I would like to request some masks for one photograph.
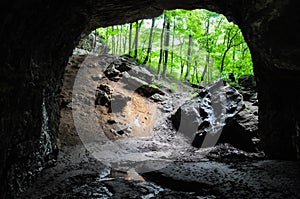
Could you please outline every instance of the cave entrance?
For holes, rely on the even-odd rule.
[[[178,131],[185,135],[173,141],[173,146],[180,145],[181,149],[195,151],[202,147],[213,147],[220,139],[222,143],[229,143],[241,149],[251,152],[256,151],[254,141],[257,142],[257,101],[253,76],[251,54],[239,28],[232,23],[228,22],[225,16],[205,10],[175,10],[164,12],[161,16],[148,20],[139,20],[134,23],[100,28],[83,37],[73,51],[73,55],[70,59],[65,73],[62,95],[62,105],[60,131],[60,141],[63,146],[76,145],[82,142],[86,144],[101,139],[113,141],[130,138],[143,140],[125,143],[144,150],[156,151],[165,150],[159,157],[172,153],[172,157],[179,156],[179,152],[168,144]],[[239,119],[226,124],[225,119],[231,118],[238,112],[243,110],[243,115],[238,115]],[[219,134],[223,131],[225,136],[209,136],[211,131]],[[190,153],[189,157],[193,156],[197,159],[204,158],[203,154],[197,155]],[[80,117],[93,117],[90,121],[80,119]],[[85,106],[74,107],[77,102],[81,102]],[[102,138],[97,138],[100,130],[104,133]],[[232,87],[219,79],[220,77],[230,83]],[[92,129],[91,135],[87,135],[88,129]],[[239,85],[243,81],[246,89]],[[252,120],[247,120],[247,116],[251,116]],[[190,110],[197,110],[194,115]],[[243,97],[248,102],[242,102]],[[189,137],[186,141],[184,136]]]
[[[50,177],[43,182],[49,186],[49,181],[52,182],[53,176],[62,175],[56,180],[47,191],[49,191],[49,195],[59,197],[59,196],[65,197],[68,192],[77,191],[76,195],[78,196],[89,197],[95,193],[95,184],[99,188],[97,183],[101,184],[101,189],[99,190],[98,188],[96,192],[99,191],[98,196],[101,195],[111,196],[112,194],[126,194],[126,191],[123,189],[118,190],[118,187],[121,187],[116,185],[128,185],[128,182],[116,178],[112,180],[109,177],[117,175],[108,175],[105,169],[103,169],[103,165],[96,163],[89,154],[95,155],[93,153],[100,148],[95,147],[94,143],[92,141],[95,140],[97,134],[88,134],[88,131],[84,132],[84,135],[88,135],[83,139],[81,137],[77,136],[75,126],[72,124],[77,122],[72,121],[79,118],[88,118],[90,115],[97,114],[100,108],[107,109],[106,114],[113,112],[113,106],[109,106],[109,96],[107,97],[105,95],[109,94],[111,91],[110,85],[104,84],[97,85],[99,80],[101,80],[103,77],[107,77],[109,81],[120,80],[122,77],[130,77],[126,79],[129,79],[139,85],[135,91],[143,85],[144,87],[136,92],[136,98],[140,97],[149,98],[154,95],[148,95],[149,90],[155,90],[156,89],[164,91],[163,89],[166,89],[165,92],[174,93],[177,89],[172,89],[173,80],[171,77],[176,76],[188,81],[188,86],[196,87],[197,91],[185,96],[184,97],[181,95],[186,92],[189,92],[185,84],[180,87],[182,89],[176,96],[176,93],[171,95],[171,99],[177,99],[177,102],[184,102],[186,98],[192,104],[199,104],[197,100],[208,99],[208,92],[214,91],[214,84],[210,84],[210,87],[212,90],[203,88],[203,85],[198,85],[202,78],[204,82],[210,83],[215,77],[227,78],[233,81],[236,78],[236,74],[233,72],[233,76],[229,74],[232,74],[232,71],[228,71],[229,74],[226,73],[226,70],[230,68],[227,65],[229,63],[227,59],[230,57],[236,59],[237,57],[244,56],[245,60],[249,56],[242,53],[242,52],[246,53],[248,49],[243,51],[240,49],[231,52],[231,50],[242,44],[236,43],[235,38],[238,38],[238,31],[235,32],[234,28],[228,30],[227,38],[223,35],[224,45],[227,42],[228,45],[226,45],[229,49],[227,50],[225,47],[222,52],[225,54],[219,54],[219,59],[213,57],[218,56],[218,53],[211,50],[210,47],[210,42],[215,42],[214,44],[217,45],[220,44],[214,40],[213,37],[207,35],[205,33],[212,32],[211,26],[212,24],[218,24],[218,20],[208,20],[203,25],[206,31],[203,32],[205,37],[196,37],[197,29],[195,29],[188,31],[188,34],[177,39],[182,41],[181,43],[177,41],[175,37],[172,37],[172,16],[176,19],[177,15],[175,16],[172,15],[173,14],[167,13],[163,16],[166,20],[163,19],[165,26],[160,26],[167,28],[164,30],[161,28],[161,33],[164,32],[162,37],[159,33],[157,37],[162,39],[158,39],[158,44],[162,43],[161,47],[158,45],[159,52],[148,54],[147,38],[145,39],[144,46],[139,47],[139,42],[143,37],[134,36],[134,30],[138,33],[141,31],[143,23],[141,21],[136,22],[136,27],[134,25],[127,25],[127,29],[122,27],[122,32],[132,27],[131,42],[135,40],[136,46],[128,45],[128,50],[127,56],[119,56],[106,54],[102,55],[101,59],[99,60],[99,57],[93,55],[74,55],[74,57],[70,59],[69,67],[68,66],[65,81],[70,82],[68,84],[64,84],[64,87],[69,87],[70,90],[63,89],[62,98],[61,98],[62,103],[61,104],[64,112],[62,112],[61,129],[64,128],[65,131],[60,131],[61,145],[65,147],[60,147],[62,149],[60,156],[63,160],[59,160],[58,167],[52,170],[47,170],[49,175],[46,175],[45,178]],[[172,139],[178,135],[174,130],[173,134],[168,133],[173,129],[174,123],[163,123],[160,125],[155,126],[158,128],[153,128],[154,131],[160,132],[155,134],[157,139],[156,140],[148,139],[149,136],[133,137],[142,142],[127,142],[126,145],[123,144],[122,141],[127,140],[125,138],[123,139],[112,140],[118,143],[118,145],[110,145],[105,152],[107,152],[108,156],[116,155],[117,158],[122,158],[124,154],[121,153],[115,153],[114,147],[123,147],[117,149],[127,150],[129,148],[131,152],[137,152],[130,149],[136,144],[136,149],[141,150],[145,155],[142,157],[146,159],[141,159],[141,156],[136,155],[136,153],[132,153],[127,156],[128,158],[137,158],[138,161],[147,159],[147,158],[155,157],[157,159],[158,156],[160,159],[166,159],[166,155],[170,155],[177,158],[176,160],[183,161],[176,165],[172,166],[162,172],[158,172],[150,175],[150,177],[158,179],[158,183],[167,182],[169,187],[172,182],[173,184],[171,187],[175,185],[175,188],[182,186],[185,191],[194,191],[197,190],[196,196],[198,194],[207,196],[213,193],[207,190],[215,183],[221,187],[224,186],[220,190],[224,190],[216,193],[217,196],[222,196],[224,194],[233,194],[229,196],[238,196],[244,197],[244,190],[252,190],[253,187],[252,185],[260,187],[262,185],[267,186],[266,189],[270,190],[268,186],[270,183],[265,183],[265,181],[260,181],[258,185],[255,178],[252,175],[252,173],[247,170],[249,167],[242,164],[238,164],[238,161],[234,161],[242,171],[239,175],[242,176],[243,179],[233,177],[237,172],[236,168],[232,169],[232,165],[224,163],[216,163],[207,162],[206,164],[200,161],[205,159],[201,155],[203,151],[191,146],[190,143],[186,144],[184,137],[178,137],[170,146],[169,139]],[[138,80],[140,78],[133,78],[131,74],[126,74],[126,70],[122,72],[128,65],[122,63],[134,62],[133,65],[143,64],[144,63],[154,63],[154,67],[149,64],[148,69],[154,71],[154,73],[161,82],[151,83],[151,86],[147,85]],[[92,93],[89,88],[85,87],[85,88],[79,87],[83,89],[78,91],[88,91],[88,95],[85,92],[74,94],[73,85],[76,84],[76,80],[70,78],[78,75],[73,75],[79,72],[85,66],[90,69],[90,72],[97,67],[98,64],[106,67],[102,67],[103,73],[90,73],[89,77],[96,87],[92,89]],[[240,150],[228,145],[220,146],[219,150],[216,146],[216,150],[212,150],[211,156],[205,156],[214,160],[219,158],[221,161],[224,161],[222,154],[225,154],[225,160],[229,157],[235,160],[248,155]],[[72,18],[70,17],[70,20],[62,20],[62,21],[67,21],[66,23],[71,23],[70,27],[74,27],[75,28],[62,35],[61,39],[58,41],[62,42],[65,38],[68,42],[64,42],[71,45],[72,41],[76,40],[77,32],[83,32],[85,28],[90,29],[90,27],[83,27],[84,25],[81,22],[85,20],[82,18],[82,21],[75,23],[76,17]],[[259,171],[255,173],[256,176],[262,176],[261,180],[268,176],[269,173],[264,175],[263,171],[269,170],[273,162],[255,163],[250,166],[253,172],[257,170]],[[124,44],[125,40],[123,39],[121,34],[113,35],[111,39],[112,46],[111,47],[115,52],[122,52],[122,49],[117,48],[117,42],[119,47],[121,42]],[[212,103],[208,101],[206,105],[208,106],[202,109],[191,109],[187,108],[187,114],[189,110],[193,110],[193,113],[202,117],[207,117],[208,114],[207,111]],[[205,128],[212,126],[209,122],[211,121],[202,122],[201,125],[195,127],[197,131],[199,131],[199,140],[202,140],[201,135],[205,135]],[[88,109],[86,113],[85,110],[73,106],[71,99],[73,97],[89,107],[93,107],[96,110]],[[150,189],[150,194],[168,194],[169,191],[162,191],[160,187],[157,187],[150,184],[149,187],[153,187]],[[224,86],[224,83],[221,81],[221,86],[219,86],[229,90],[226,90],[225,94],[234,97],[232,99],[239,99],[239,95],[235,95],[236,91],[228,89],[229,86]],[[99,120],[91,121],[93,123],[85,122],[80,123],[79,128],[82,128],[84,131],[100,121]],[[176,123],[176,107],[169,107],[169,106],[162,107],[166,114],[170,113],[170,110],[174,110],[174,117],[170,119]],[[32,59],[32,69],[36,73],[34,60],[42,62],[51,56],[52,52],[47,54],[49,57],[46,56],[44,58],[38,59],[35,56]],[[121,110],[127,105],[127,97],[124,98],[124,92],[121,92],[121,98],[125,99],[117,103],[117,108],[124,107]],[[282,184],[272,187],[272,190],[270,192],[276,191],[288,195],[284,192],[285,188],[289,188],[281,185]],[[37,52],[41,47],[43,50],[44,45],[37,45],[41,39],[31,39],[37,43],[33,43],[32,49],[37,50],[33,52]],[[237,181],[240,183],[235,184],[235,190],[241,191],[241,193],[228,193],[228,187],[230,187]],[[231,123],[232,126],[228,126],[227,132],[232,133],[231,129],[240,129],[239,123]],[[121,129],[113,131],[111,133],[116,133],[118,137],[128,134],[124,129]],[[156,98],[151,99],[151,102],[159,104],[163,99],[162,94],[159,94]],[[97,40],[101,43],[101,40],[97,39],[97,35],[92,44],[93,53],[96,53]],[[186,23],[182,25],[182,32],[186,32],[186,29],[191,25],[193,28],[193,23]],[[105,120],[109,125],[115,125],[118,121],[112,118]],[[51,73],[51,77],[42,77],[45,80],[44,84],[48,79],[50,83],[54,79],[54,73]],[[154,166],[154,169],[157,162],[146,161],[144,162],[146,166]],[[182,45],[181,57],[176,53],[175,46],[179,44],[179,55],[180,55],[180,49]],[[232,104],[228,103],[231,108],[227,110],[229,114],[235,113],[236,109],[232,109]],[[137,100],[137,106],[149,102],[148,99],[142,102],[141,100]],[[161,120],[157,122],[163,122],[170,117],[153,117]],[[50,123],[55,122],[55,115],[52,114],[49,118]],[[54,33],[59,33],[55,28],[57,25],[49,26]],[[61,59],[57,59],[59,61],[55,62],[54,67],[60,67]],[[46,102],[55,104],[54,99],[46,98]],[[235,144],[241,143],[242,139],[236,137]],[[58,55],[66,55],[69,52],[54,54],[58,58]],[[75,115],[77,118],[74,119],[73,111],[79,111],[78,115]],[[41,33],[38,34],[43,34],[50,29],[41,29]],[[174,180],[174,176],[177,176],[178,172],[184,175],[180,175],[180,177]],[[252,194],[251,196],[255,197],[256,192],[246,193],[246,195]],[[173,192],[172,194],[182,194],[185,199],[187,194]],[[81,142],[85,142],[88,147],[79,147],[82,146]],[[248,105],[244,106],[243,110],[250,110]],[[80,17],[82,16],[77,14],[88,11],[73,12]],[[191,125],[194,125],[193,121],[189,120],[186,121],[188,125],[190,121]],[[18,95],[17,100],[21,99],[24,94]],[[63,193],[57,193],[55,191],[64,189]],[[47,90],[47,94],[55,91],[49,88],[49,91]],[[87,186],[92,186],[92,191],[85,191],[89,189]],[[46,68],[47,64],[41,64],[42,68]],[[195,164],[189,164],[188,161],[195,161]],[[80,84],[86,86],[89,82],[82,82],[83,84]],[[105,41],[107,37],[103,36],[100,38]],[[17,179],[16,182],[20,188],[19,182],[22,182]],[[139,13],[136,16],[147,16]],[[171,102],[170,97],[168,99],[166,104],[168,105],[168,102]],[[104,174],[101,173],[99,178],[99,171],[104,171]],[[187,22],[189,22],[188,18],[182,18]],[[138,188],[141,188],[141,184],[136,184]],[[186,174],[189,174],[188,179],[184,177]],[[44,190],[37,186],[38,191]],[[68,18],[68,15],[64,13],[63,16]],[[198,45],[198,42],[204,44],[203,46]],[[95,132],[98,133],[99,129],[95,128]],[[218,30],[217,28],[214,28],[214,32],[217,32]],[[108,48],[104,48],[103,52],[106,52]],[[89,181],[90,185],[86,185],[86,181]],[[139,192],[139,194],[144,194],[145,189],[142,189],[144,193]],[[115,109],[116,112],[120,112],[120,109]],[[130,167],[137,166],[131,163]],[[125,173],[121,171],[118,172],[122,175]],[[205,176],[204,173],[209,173],[209,176]],[[164,80],[169,80],[170,82],[165,83]],[[152,110],[156,108],[149,108],[146,110]],[[171,16],[169,20],[167,15],[170,14]],[[162,131],[166,136],[161,136]],[[90,145],[94,150],[89,150]],[[115,28],[121,31],[121,27]],[[248,35],[248,41],[252,38]],[[289,165],[289,168],[293,168],[293,165]],[[63,180],[67,175],[68,178],[64,181]],[[164,144],[158,143],[163,140]],[[91,27],[93,22],[89,21]],[[272,171],[277,174],[276,169]],[[176,28],[173,30],[176,35]],[[142,58],[139,58],[139,55],[143,55]],[[83,176],[81,175],[83,173],[88,175]],[[112,18],[111,23],[115,23]],[[162,51],[164,56],[160,56]],[[52,84],[45,84],[46,86],[52,85]],[[183,109],[184,107],[179,104],[180,107]],[[292,169],[288,169],[288,172],[292,171]],[[167,59],[169,57],[173,62]],[[82,181],[85,181],[82,187]],[[284,164],[282,167],[287,168]],[[54,187],[57,189],[50,190]],[[267,195],[270,196],[272,193],[269,193]],[[121,35],[121,39],[117,40]],[[50,52],[54,47],[50,48]],[[174,85],[177,87],[179,83]],[[99,114],[95,116],[103,116]],[[142,119],[149,120],[144,117]],[[160,149],[163,153],[159,153]],[[107,155],[102,153],[99,155]],[[288,174],[289,176],[297,176]],[[250,185],[248,183],[251,178]],[[199,191],[198,188],[201,187],[201,190]],[[41,195],[48,193],[40,193]],[[46,12],[48,17],[49,12]],[[116,30],[111,30],[113,33]],[[119,14],[115,12],[116,16]],[[69,37],[66,37],[71,35],[70,40]],[[174,38],[174,45],[173,45],[173,38]],[[248,181],[244,183],[243,180]],[[148,25],[150,28],[153,26]],[[41,17],[41,20],[45,19]],[[158,22],[161,19],[157,19]],[[36,23],[36,24],[42,24],[42,23]],[[58,29],[63,32],[62,29]],[[129,43],[129,37],[127,42]],[[35,48],[35,45],[39,47]],[[160,68],[158,67],[160,62]],[[51,67],[47,67],[50,70]],[[110,71],[107,71],[108,67]],[[49,74],[45,73],[45,76]],[[36,83],[40,83],[37,80]],[[180,127],[174,127],[180,129]],[[130,147],[126,148],[130,144]],[[207,181],[208,179],[213,181]],[[261,192],[260,188],[258,192]],[[197,99],[194,101],[192,99]],[[146,108],[143,106],[141,108]],[[29,180],[31,182],[31,177]],[[219,179],[216,181],[214,179]],[[247,175],[247,178],[244,178]]]

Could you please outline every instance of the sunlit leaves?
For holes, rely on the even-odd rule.
[[[236,77],[246,74],[253,74],[251,53],[238,26],[228,21],[225,16],[205,10],[194,10],[190,11],[184,10],[173,10],[165,12],[170,23],[170,37],[174,38],[174,45],[168,50],[173,53],[172,73],[179,73],[182,66],[187,68],[187,54],[189,35],[192,35],[193,39],[192,50],[190,60],[190,65],[198,74],[191,74],[201,76],[207,60],[207,55],[210,56],[209,70],[210,70],[208,81],[211,81],[220,76],[226,78],[229,73],[234,73]],[[98,28],[97,31],[104,39],[108,45],[112,45],[112,36],[116,40],[120,40],[119,45],[123,45],[126,50],[119,50],[121,54],[128,51],[129,24],[123,24],[121,33],[121,27],[117,26],[104,28]],[[150,65],[155,68],[158,62],[159,56],[161,34],[162,30],[163,16],[160,16],[155,19],[155,25],[153,33],[152,46]],[[149,34],[151,26],[151,20],[144,20],[141,26],[139,34],[139,60],[143,60],[147,50]],[[135,29],[136,24],[134,22],[132,28]],[[224,69],[220,75],[221,66]],[[134,38],[134,30],[131,37]],[[121,36],[116,36],[121,34]]]

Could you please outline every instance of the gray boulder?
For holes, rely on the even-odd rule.
[[[242,97],[237,90],[230,86],[221,79],[209,85],[206,88],[199,90],[199,95],[186,102],[177,110],[175,114],[171,116],[172,123],[175,129],[180,132],[190,141],[192,145],[199,148],[202,147],[209,147],[213,146],[217,143],[218,139],[222,133],[223,128],[231,118],[232,118],[243,108],[243,104]]]

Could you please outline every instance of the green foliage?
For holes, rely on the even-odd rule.
[[[195,93],[189,94],[189,98],[193,98],[197,96],[198,96],[199,93],[197,92],[193,92]]]
[[[151,86],[154,88],[158,89],[160,87],[154,82],[152,82]]]
[[[190,11],[184,10],[174,10],[170,11],[165,11],[167,19],[170,23],[170,41],[174,38],[173,46],[170,42],[169,50],[167,75],[180,78],[185,76],[187,67],[190,67],[191,76],[190,81],[197,84],[203,76],[203,81],[210,82],[220,77],[228,81],[228,74],[233,73],[237,79],[240,75],[253,74],[253,69],[251,54],[249,49],[238,26],[228,21],[225,16],[205,10],[194,10]],[[97,31],[104,39],[113,51],[110,53],[125,54],[129,54],[133,55],[134,47],[129,53],[129,37],[130,33],[129,24],[125,24],[117,26],[102,28],[98,28]],[[156,72],[160,55],[160,42],[163,25],[163,16],[160,16],[155,19],[155,24],[152,39],[152,47],[148,67]],[[151,20],[143,20],[138,35],[138,55],[137,59],[141,62],[145,59],[147,52],[149,38],[149,34],[151,26]],[[191,49],[190,64],[188,64],[187,53],[190,34],[193,37]],[[136,31],[136,23],[133,23],[131,34],[131,47],[133,47]],[[182,65],[184,69],[181,75],[181,69]]]

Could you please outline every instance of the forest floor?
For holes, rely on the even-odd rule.
[[[107,66],[119,57],[114,55],[88,56],[77,55],[71,58],[67,67],[61,97],[62,106],[59,137],[60,151],[56,166],[44,170],[30,189],[25,192],[21,198],[300,198],[300,175],[298,162],[274,160],[268,160],[259,153],[249,153],[235,148],[228,144],[222,144],[206,149],[194,148],[177,133],[172,126],[170,116],[187,100],[193,96],[194,89],[184,84],[176,84],[175,88],[171,81],[155,82],[160,85],[159,89],[165,94],[158,100],[145,97],[126,89],[126,85],[120,81],[109,81],[103,73]],[[97,135],[81,135],[79,131],[85,126],[99,133],[99,125],[103,133],[113,145],[109,145],[111,151],[118,150],[123,150],[118,160],[125,163],[113,168],[109,167],[104,160],[95,153],[99,149],[90,141]],[[110,111],[107,105],[95,105],[95,95],[98,85],[105,85],[112,89],[116,96],[121,96],[127,101],[121,111]],[[80,89],[77,93],[84,102],[94,110],[79,109],[75,106],[76,102],[72,102],[78,71],[85,67],[90,69],[85,75],[85,83],[80,82]],[[76,126],[77,118],[73,111],[79,112],[81,116],[86,117],[96,114],[97,127],[88,122]],[[160,159],[167,156],[173,161],[163,161],[157,168],[152,165],[154,159]],[[142,162],[142,165],[129,165],[127,160],[132,160],[132,156]],[[107,155],[100,152],[100,156]]]

